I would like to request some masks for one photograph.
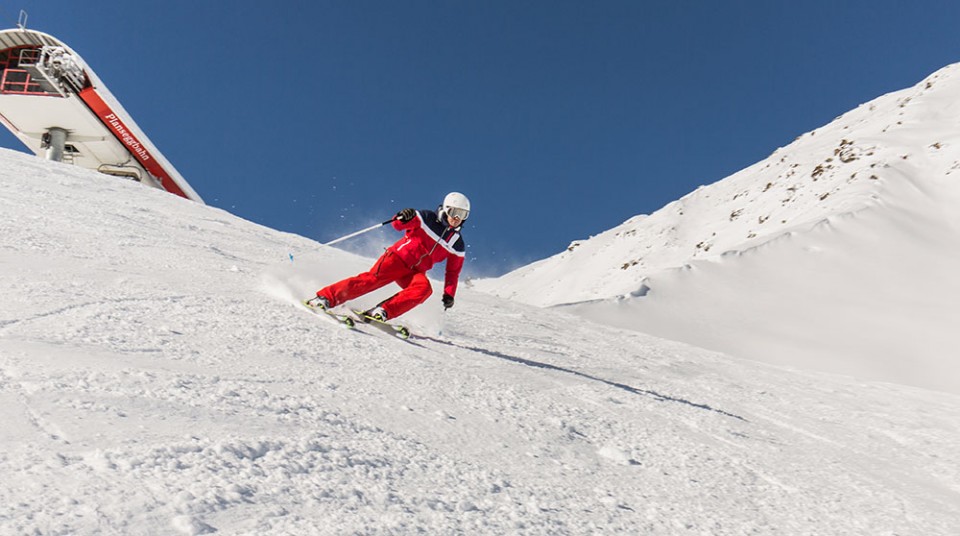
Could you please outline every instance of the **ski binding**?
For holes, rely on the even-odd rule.
[[[407,327],[383,321],[368,315],[365,311],[357,310],[352,310],[359,320],[389,334],[405,340],[410,338],[411,334]]]

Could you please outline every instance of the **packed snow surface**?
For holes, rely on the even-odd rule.
[[[562,311],[537,309],[461,288],[456,307],[443,314],[437,295],[405,319],[419,338],[406,342],[363,327],[353,332],[302,308],[297,302],[332,280],[366,269],[370,261],[139,185],[0,150],[0,526],[0,534],[509,534],[785,534],[956,535],[960,529],[960,398],[949,394],[761,364],[587,321]]]
[[[642,215],[587,240],[573,242],[568,250],[495,279],[479,282],[476,287],[500,296],[540,306],[567,305],[566,310],[588,318],[758,361],[960,393],[960,349],[956,335],[960,319],[960,129],[960,63],[938,71],[914,87],[879,97],[800,137],[762,161],[713,184],[704,186],[648,216]]]

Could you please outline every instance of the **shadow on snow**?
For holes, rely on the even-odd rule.
[[[617,388],[636,395],[651,397],[662,402],[671,402],[713,412],[745,422],[750,422],[741,416],[703,404],[680,398],[662,394],[652,390],[636,388],[625,384],[608,380],[570,369],[554,365],[513,356],[499,352],[482,348],[463,345],[430,337],[418,337],[418,338],[449,346],[480,353],[489,356],[535,368],[550,370],[569,374]]]

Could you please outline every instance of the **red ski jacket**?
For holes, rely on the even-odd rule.
[[[437,263],[446,261],[444,293],[455,296],[459,277],[465,258],[465,245],[460,233],[460,228],[450,228],[441,222],[436,212],[426,210],[418,210],[416,216],[407,223],[396,219],[391,223],[396,230],[405,232],[404,237],[388,248],[396,253],[412,271],[427,272]]]

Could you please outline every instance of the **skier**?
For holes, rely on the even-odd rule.
[[[397,231],[404,231],[404,236],[389,248],[368,271],[335,283],[317,291],[316,296],[306,303],[311,306],[328,309],[378,289],[394,281],[403,289],[364,314],[381,321],[398,317],[425,301],[433,292],[426,273],[436,263],[446,261],[445,279],[442,298],[444,309],[452,308],[460,274],[465,258],[465,245],[460,233],[461,226],[469,216],[470,202],[466,196],[458,192],[450,192],[436,211],[407,208],[399,211],[391,222]]]

